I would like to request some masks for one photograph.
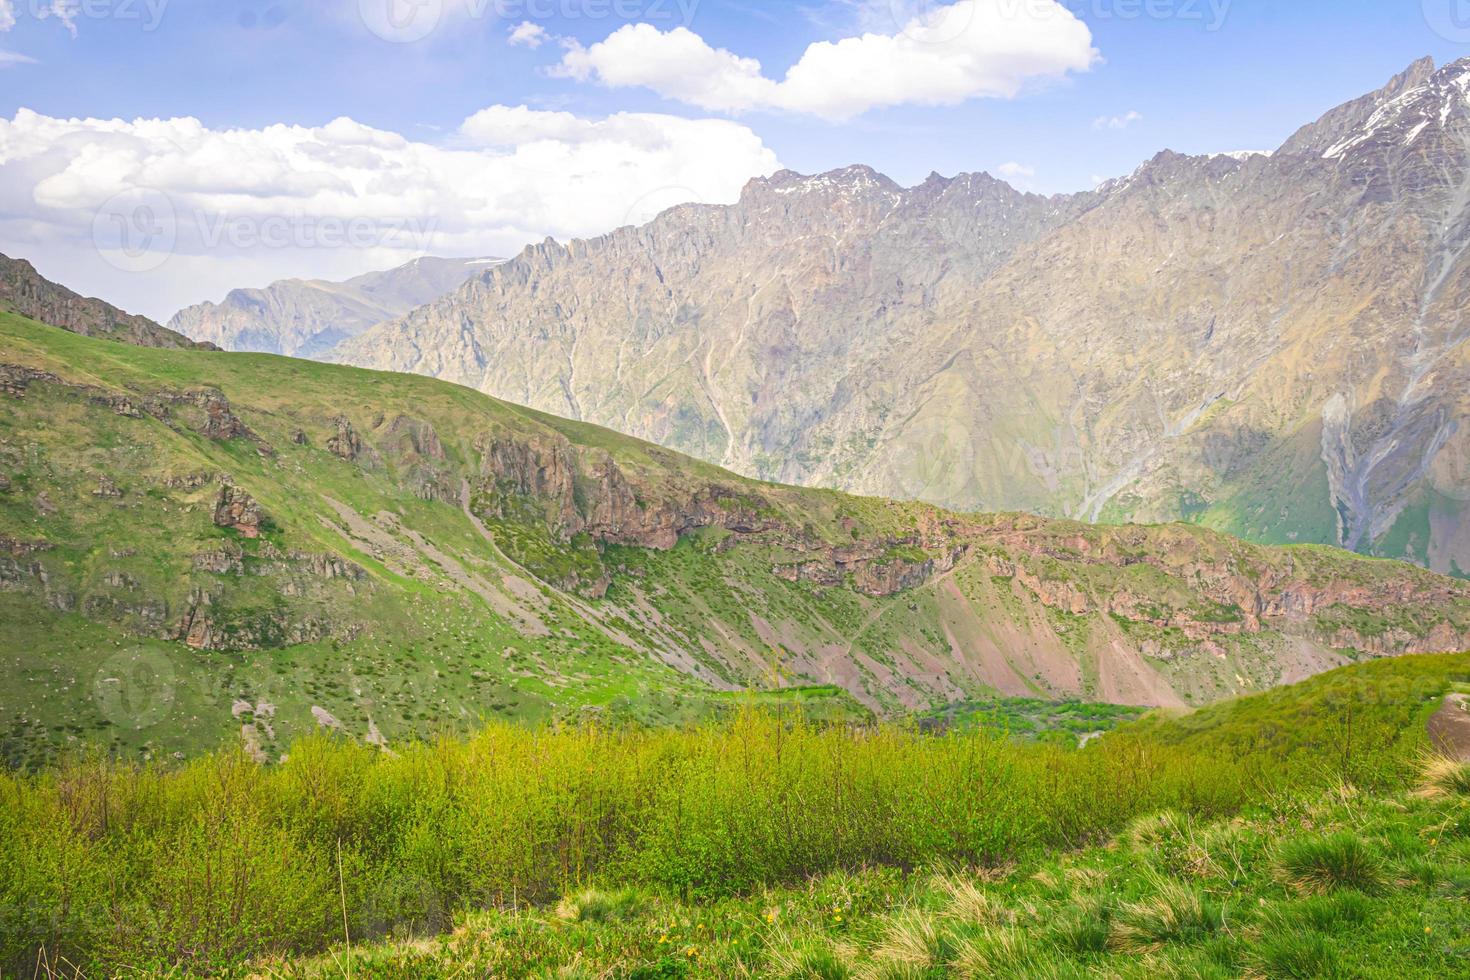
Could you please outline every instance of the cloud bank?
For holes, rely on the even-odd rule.
[[[732,202],[747,179],[780,169],[776,156],[750,129],[730,121],[627,112],[597,119],[518,106],[493,106],[475,114],[445,144],[425,144],[342,117],[322,127],[276,125],[258,129],[211,130],[196,119],[58,119],[22,109],[10,120],[0,119],[0,241],[60,281],[160,319],[202,298],[217,299],[230,288],[290,277],[346,277],[422,255],[513,255],[531,240],[597,235],[627,222],[639,203],[675,188],[683,201]]]
[[[1099,58],[1087,26],[1056,0],[963,0],[902,23],[894,34],[871,32],[833,42],[812,43],[780,82],[766,75],[758,61],[709,44],[700,35],[682,26],[665,32],[649,24],[626,25],[588,48],[572,40],[553,74],[617,88],[638,87],[708,110],[735,114],[755,110],[785,110],[841,122],[876,108],[904,105],[951,105],[975,98],[1012,98],[1029,82],[1088,70]]]

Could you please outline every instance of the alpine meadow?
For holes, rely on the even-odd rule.
[[[947,978],[1434,978],[1470,975],[1470,39],[1450,0],[1373,4],[1076,0],[625,0],[243,0],[239,3],[0,1],[0,979],[117,977],[936,980]]]

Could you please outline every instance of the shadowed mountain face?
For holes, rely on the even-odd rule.
[[[129,314],[101,300],[84,297],[58,284],[41,277],[29,262],[0,254],[0,312],[12,312],[51,324],[81,335],[151,347],[215,349],[213,344],[195,342],[142,316]]]
[[[1022,510],[1101,521],[1187,519],[1262,541],[1336,543],[1456,572],[1470,569],[1470,364],[1464,343],[1470,208],[1470,61],[1437,70],[1427,61],[1295,134],[1275,155],[1160,156],[1092,193],[1046,198],[1023,194],[985,175],[937,176],[908,190],[861,166],[810,178],[786,172],[751,183],[733,207],[685,206],[594,240],[539,244],[447,297],[345,343],[328,356],[351,364],[430,374],[559,414],[608,425],[759,477],[934,502],[961,509]]]
[[[469,277],[499,263],[499,259],[451,259],[424,257],[383,272],[369,273],[341,283],[318,280],[281,280],[263,289],[232,290],[221,304],[201,303],[178,312],[170,321],[169,327],[191,337],[216,343],[227,350],[263,352],[312,357],[378,323],[392,319],[457,289]]]

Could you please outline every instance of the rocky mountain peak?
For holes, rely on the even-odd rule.
[[[1315,122],[1301,128],[1279,149],[1279,154],[1310,154],[1321,155],[1350,138],[1366,125],[1376,113],[1387,105],[1422,87],[1437,74],[1433,58],[1425,57],[1415,62],[1391,79],[1380,89],[1332,109]],[[1442,71],[1453,69],[1453,64]]]

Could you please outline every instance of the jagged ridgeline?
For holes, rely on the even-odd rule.
[[[640,436],[751,476],[973,510],[1022,511],[1113,523],[1187,521],[1267,544],[1325,543],[1464,575],[1470,567],[1470,356],[1462,321],[1470,296],[1470,59],[1437,69],[1428,59],[1301,130],[1273,154],[1157,155],[1129,176],[1076,195],[1027,195],[985,174],[938,175],[906,188],[862,165],[808,177],[785,171],[750,182],[735,204],[676,206],[647,224],[561,245],[549,240],[472,279],[457,292],[341,344],[328,358],[363,367],[414,371],[473,386],[492,395]]]
[[[373,742],[474,726],[485,715],[538,719],[597,711],[611,718],[658,722],[687,720],[719,709],[745,688],[838,714],[893,714],[996,694],[1151,705],[1199,703],[1292,680],[1359,657],[1470,647],[1470,585],[1417,568],[1317,547],[1276,548],[1247,544],[1194,526],[1100,527],[1031,517],[957,515],[933,507],[760,483],[625,436],[521,409],[452,383],[260,355],[144,348],[76,335],[7,313],[0,317],[0,658],[7,679],[0,697],[0,737],[10,761],[33,761],[73,742],[97,741],[127,753],[189,754],[239,735],[257,757],[276,758],[294,736],[321,725]]]

